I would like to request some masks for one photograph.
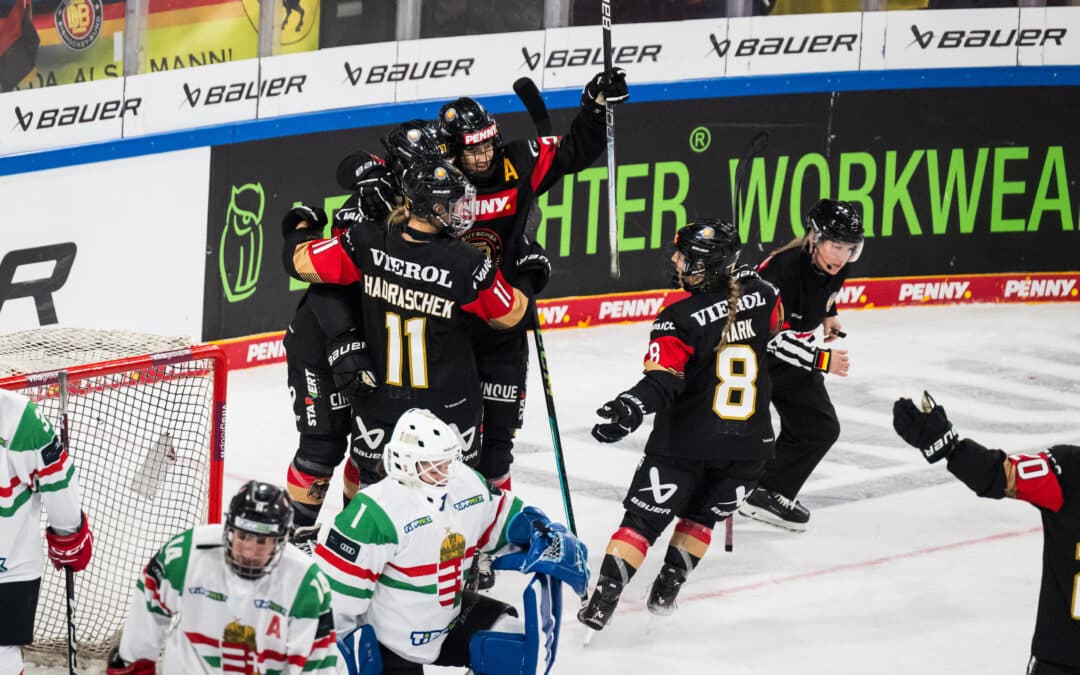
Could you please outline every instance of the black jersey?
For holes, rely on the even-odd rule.
[[[1061,506],[1057,511],[1036,503],[1041,513],[1044,533],[1042,575],[1036,625],[1032,643],[1032,654],[1041,660],[1080,668],[1080,446],[1058,445],[1039,455],[1023,455],[1010,457],[1016,464],[1018,479],[1018,498],[1034,501],[1037,488],[1027,484],[1056,478],[1061,494]]]
[[[403,238],[398,227],[378,229],[363,225],[351,228],[341,239],[341,245],[361,274],[364,333],[375,360],[382,398],[413,401],[412,405],[434,406],[458,404],[480,405],[480,384],[465,322],[470,312],[486,320],[503,315],[513,304],[512,292],[493,265],[475,248],[455,239],[440,237],[426,243],[411,242]]]
[[[489,176],[482,178],[468,177],[477,189],[477,213],[475,225],[461,238],[477,247],[493,260],[512,285],[516,279],[515,263],[523,254],[528,241],[525,237],[528,213],[537,196],[545,192],[564,175],[583,170],[598,158],[605,146],[605,129],[603,117],[582,110],[574,119],[567,135],[511,141],[505,144],[501,157]]]
[[[813,266],[810,254],[801,246],[771,255],[758,266],[759,274],[778,288],[786,315],[787,325],[799,334],[810,334],[821,325],[825,317],[836,315],[836,303],[838,293],[849,273],[850,265],[846,264],[834,275],[823,273]]]
[[[766,345],[772,333],[779,329],[783,314],[776,288],[747,269],[740,276],[741,291],[735,318],[728,331],[728,343],[721,352],[716,351],[726,325],[729,308],[728,292],[694,293],[662,310],[653,323],[648,354],[645,358],[646,370],[658,367],[682,376],[683,386],[670,405],[657,412],[653,430],[646,444],[646,454],[701,458],[754,459],[771,457],[773,433],[769,411],[771,387],[766,364]]]

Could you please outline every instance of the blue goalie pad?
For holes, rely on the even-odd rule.
[[[493,561],[492,568],[498,570],[514,570],[527,574],[534,573],[547,575],[565,582],[581,597],[585,594],[589,580],[588,556],[587,547],[561,524],[546,522],[546,516],[538,519],[535,514],[544,515],[535,508],[533,514],[526,514],[526,509],[516,515],[508,528],[508,538],[511,542],[511,529],[518,526],[514,536],[521,537],[525,527],[532,528],[527,550],[517,551],[500,556]],[[522,547],[527,542],[519,542]]]
[[[373,626],[364,625],[357,627],[338,638],[337,644],[347,671],[348,675],[382,675],[382,666],[381,654]]]
[[[524,547],[528,546],[537,528],[536,523],[546,527],[551,525],[551,521],[542,510],[534,506],[526,506],[512,517],[507,527],[507,540],[511,543]]]
[[[561,624],[562,600],[562,582],[542,574],[535,574],[533,579],[526,587],[523,593],[523,604],[525,628],[525,634],[486,630],[475,633],[470,642],[470,654],[471,668],[475,675],[533,675],[549,673],[555,661]]]

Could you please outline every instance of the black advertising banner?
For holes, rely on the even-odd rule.
[[[544,217],[538,235],[552,257],[554,272],[545,296],[552,297],[660,288],[667,280],[667,246],[679,224],[696,215],[735,216],[745,244],[743,259],[752,262],[803,232],[802,215],[822,195],[854,201],[863,212],[868,243],[854,273],[858,277],[1069,271],[1078,270],[1080,189],[1075,178],[1080,155],[1080,133],[1073,131],[1071,118],[1080,106],[1080,91],[1073,87],[846,92],[632,103],[619,108],[616,133],[618,156],[617,197],[623,226],[620,241],[622,279],[609,279],[605,160],[556,184],[540,201]],[[337,160],[357,148],[379,150],[386,127],[278,139],[214,148],[212,162],[204,339],[219,339],[285,328],[302,289],[286,278],[281,262],[280,219],[295,201],[309,201],[333,210],[344,198],[333,181]],[[514,138],[532,134],[526,115],[500,115],[505,136]],[[575,110],[554,111],[555,130],[565,129]],[[745,192],[733,207],[734,182],[744,172]],[[756,138],[756,151],[740,172],[738,165]]]

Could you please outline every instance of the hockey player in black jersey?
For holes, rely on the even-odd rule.
[[[617,103],[629,98],[624,74],[620,69],[596,75],[583,90],[580,110],[565,136],[504,142],[495,118],[472,98],[460,98],[442,106],[439,116],[453,160],[477,188],[477,223],[462,238],[479,249],[500,269],[510,284],[532,297],[541,292],[547,283],[551,265],[542,247],[526,231],[526,219],[537,197],[552,187],[562,177],[592,165],[605,147],[604,109],[608,102]],[[479,471],[496,486],[509,487],[513,437],[522,424],[528,356],[525,321],[516,330],[494,331],[481,321],[472,321],[474,349],[484,392],[484,423]]]
[[[608,544],[595,590],[577,618],[595,631],[605,627],[623,590],[644,561],[648,549],[674,518],[678,519],[660,571],[652,585],[647,604],[653,614],[671,614],[680,587],[708,549],[714,524],[731,516],[755,486],[767,459],[773,455],[773,432],[769,413],[770,383],[765,367],[767,343],[783,322],[783,309],[776,289],[749,268],[735,268],[740,244],[737,229],[728,221],[708,219],[689,224],[675,234],[674,280],[691,294],[661,311],[653,323],[641,381],[596,411],[606,421],[593,427],[592,436],[604,443],[616,442],[638,428],[647,414],[656,413],[653,429],[624,501],[624,518]]]
[[[1036,623],[1027,675],[1080,675],[1080,445],[1059,445],[1031,454],[1006,454],[1003,450],[987,448],[969,438],[961,439],[941,406],[925,391],[920,407],[908,398],[899,398],[893,406],[893,427],[906,442],[920,450],[930,464],[946,458],[948,470],[979,496],[996,499],[1007,497],[1028,501],[1040,510],[1044,532],[1042,576]]]
[[[379,480],[383,444],[401,413],[416,406],[431,409],[457,428],[463,437],[464,459],[475,466],[479,452],[480,386],[465,318],[473,314],[494,327],[513,327],[523,318],[529,300],[518,290],[511,287],[490,260],[458,238],[471,226],[475,203],[474,189],[459,171],[447,162],[423,162],[406,170],[401,180],[405,205],[392,211],[385,229],[356,223],[341,237],[322,240],[320,231],[301,226],[291,237],[293,255],[286,262],[292,276],[315,283],[362,283],[363,331],[374,359],[377,388],[354,413],[357,422],[351,452],[364,485]]]
[[[294,509],[294,525],[289,539],[307,551],[317,532],[316,522],[335,468],[345,456],[354,419],[350,413],[351,403],[375,387],[373,365],[360,329],[359,287],[314,284],[305,292],[285,333],[287,376],[300,440],[285,479]],[[413,120],[394,127],[382,142],[387,151],[386,161],[364,150],[343,158],[337,169],[338,186],[352,194],[333,215],[332,236],[341,235],[353,224],[367,222],[379,227],[400,200],[398,181],[408,163],[439,158],[442,154],[435,124],[421,120]],[[302,205],[290,210],[282,225],[287,238],[300,222],[321,230],[327,220],[321,209]],[[346,502],[355,494],[360,480],[354,464],[347,463],[344,480]]]
[[[846,377],[849,365],[847,350],[813,346],[809,343],[820,325],[826,344],[843,336],[842,326],[837,315],[837,295],[863,247],[863,230],[861,218],[850,203],[826,199],[818,202],[806,215],[806,236],[789,243],[768,257],[758,268],[758,274],[778,287],[786,312],[786,329],[770,347],[768,369],[773,385],[772,402],[780,418],[781,428],[776,444],[776,457],[770,461],[757,489],[741,507],[740,513],[771,525],[794,531],[804,531],[810,516],[809,510],[796,500],[796,496],[817,465],[839,437],[840,428],[835,409],[825,386],[824,373]]]

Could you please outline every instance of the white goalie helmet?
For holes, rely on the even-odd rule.
[[[463,442],[459,432],[428,410],[414,408],[405,412],[398,420],[384,449],[383,459],[386,475],[405,485],[438,492],[448,484],[455,466],[461,458]]]

